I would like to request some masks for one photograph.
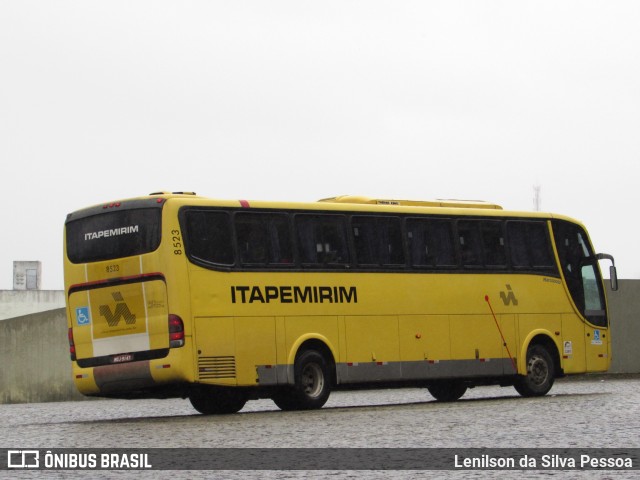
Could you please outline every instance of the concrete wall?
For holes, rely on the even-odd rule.
[[[65,308],[48,311],[6,320],[0,322],[0,403],[12,403],[58,401],[72,400],[84,398],[76,390],[72,382],[69,355]],[[640,289],[640,280],[625,280],[620,282],[620,291],[609,293],[613,349],[611,373],[640,373]]]
[[[0,321],[0,403],[14,403],[63,401],[83,398],[72,383],[65,308]]]
[[[609,307],[611,318],[612,352],[612,361],[610,373],[640,373],[640,280],[621,280],[619,290],[614,292],[608,291]]]
[[[61,308],[65,307],[65,300],[64,291],[60,290],[0,290],[0,320],[7,319],[39,312]]]

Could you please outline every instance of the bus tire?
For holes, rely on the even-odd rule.
[[[325,404],[329,397],[331,389],[331,380],[329,364],[323,354],[315,350],[304,350],[296,359],[294,366],[294,385],[281,389],[273,395],[272,399],[279,408],[286,411],[319,409]]]
[[[467,390],[467,386],[460,382],[450,381],[445,381],[432,384],[427,387],[430,394],[439,402],[450,402],[455,401],[461,398]]]
[[[527,375],[518,377],[514,385],[517,392],[524,397],[531,397],[544,396],[552,388],[555,378],[555,365],[552,356],[549,352],[546,347],[540,344],[529,345],[527,352]]]
[[[246,395],[242,392],[236,389],[228,388],[220,388],[201,386],[192,390],[189,396],[190,404],[200,413],[205,415],[226,414],[235,413],[241,410],[244,406],[247,400]]]

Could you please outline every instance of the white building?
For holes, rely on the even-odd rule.
[[[40,290],[42,272],[41,261],[14,261],[13,270],[13,290],[0,290],[0,320],[61,308],[65,306],[64,291],[46,290]]]

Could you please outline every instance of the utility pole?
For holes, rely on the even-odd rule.
[[[540,192],[541,190],[541,186],[539,185],[534,185],[534,197],[533,201],[534,205],[534,211],[540,211],[541,203],[541,196]]]

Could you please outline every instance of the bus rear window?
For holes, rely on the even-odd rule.
[[[146,208],[144,209],[130,209],[114,211],[84,217],[66,222],[66,238],[67,256],[72,263],[81,263],[107,260],[143,254],[156,250],[160,244],[161,226],[161,210],[156,208]]]

